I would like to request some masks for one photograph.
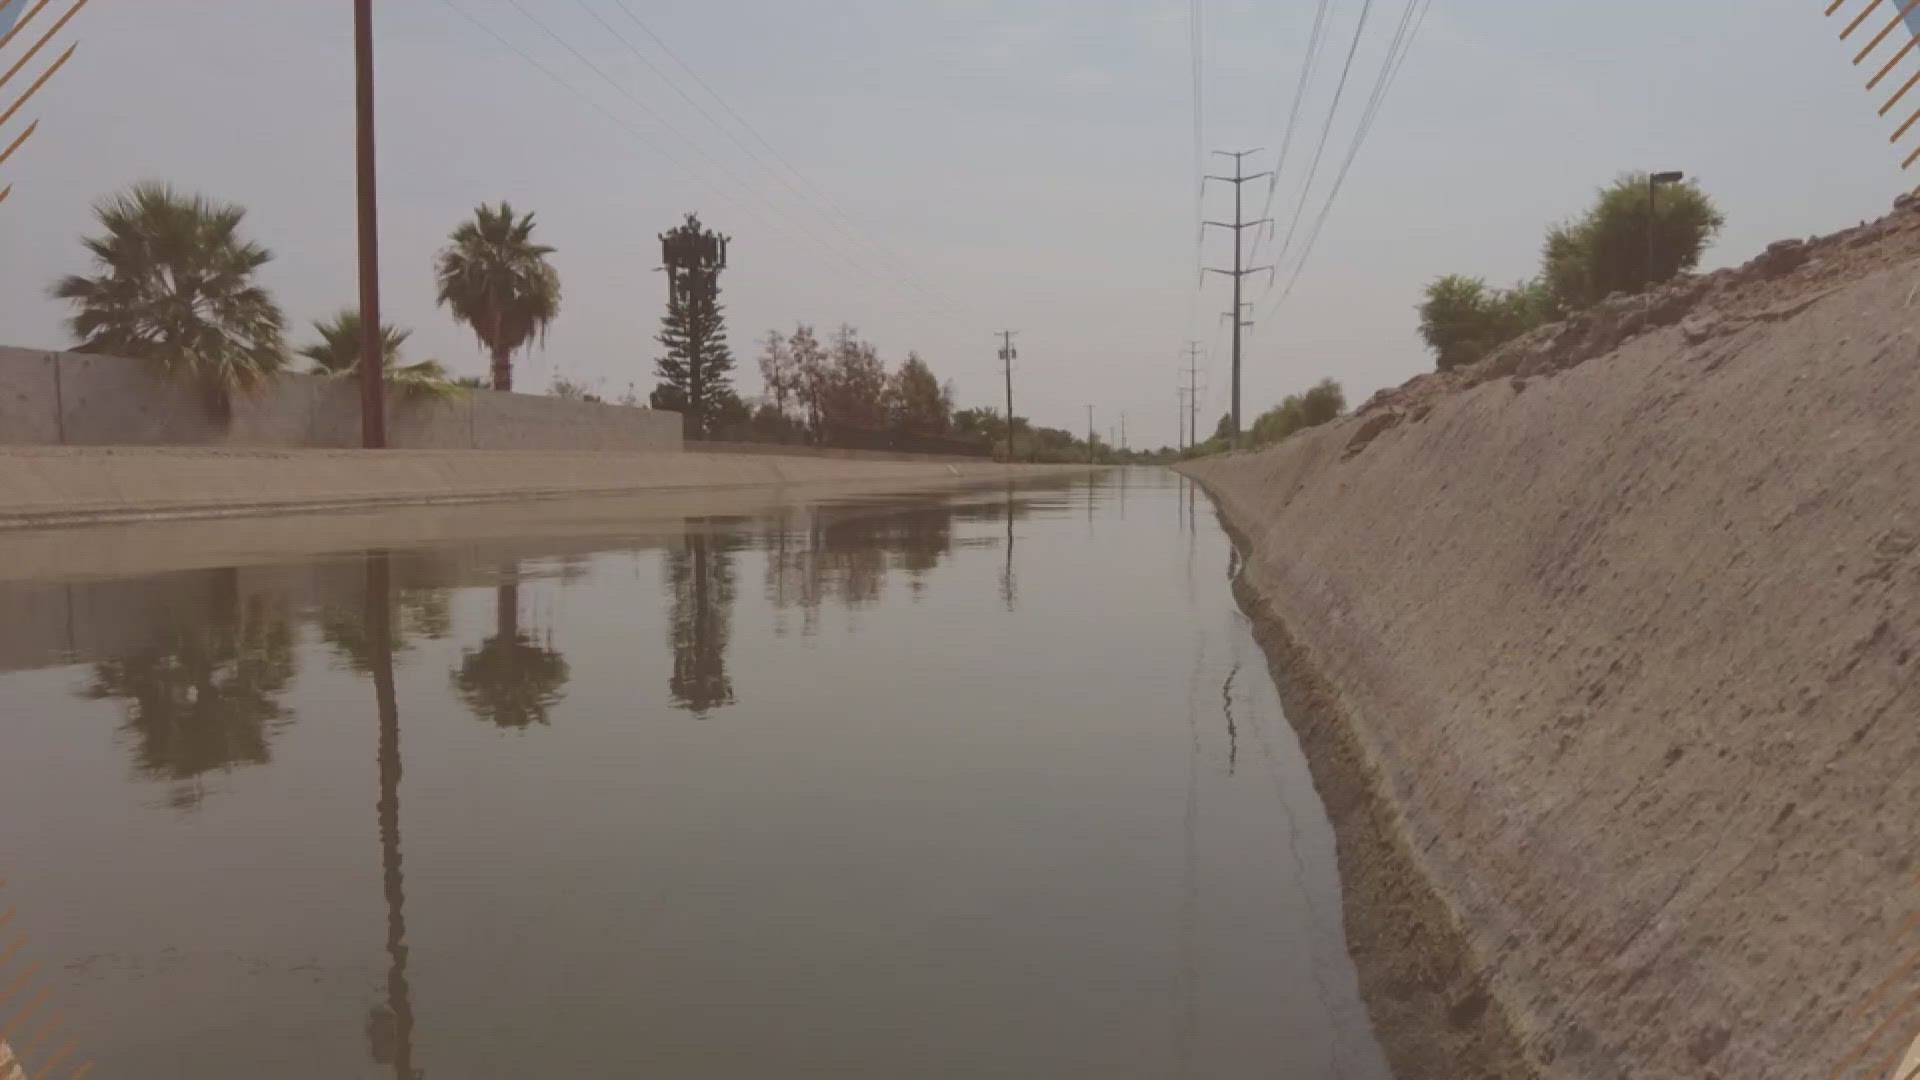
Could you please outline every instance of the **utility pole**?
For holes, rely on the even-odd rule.
[[[1231,223],[1208,221],[1203,225],[1231,229],[1234,235],[1234,265],[1231,271],[1208,267],[1207,271],[1230,276],[1233,281],[1232,390],[1231,405],[1232,445],[1238,448],[1241,432],[1241,381],[1243,330],[1242,309],[1243,280],[1249,274],[1261,272],[1273,273],[1273,266],[1250,268],[1244,267],[1244,229],[1271,223],[1269,218],[1250,222],[1243,220],[1243,191],[1245,183],[1273,176],[1271,171],[1249,175],[1244,172],[1244,158],[1263,151],[1257,149],[1233,152],[1217,151],[1213,153],[1235,159],[1235,174],[1230,177],[1209,175],[1204,179],[1234,184],[1235,219]]]
[[[1017,354],[1012,339],[1016,331],[1002,330],[1003,344],[999,354],[1005,366],[1007,444],[1007,461],[1010,465],[1015,461],[1014,438],[1014,414],[1011,365]]]
[[[380,308],[375,149],[374,65],[371,0],[354,0],[355,41],[359,275],[361,332],[360,378],[362,397],[362,447],[378,450],[386,446],[384,403],[384,355]]]
[[[1188,378],[1188,385],[1186,389],[1188,412],[1187,432],[1189,445],[1196,445],[1199,441],[1197,433],[1197,411],[1198,397],[1197,376],[1199,369],[1198,360],[1201,350],[1201,343],[1196,340],[1190,340],[1186,349],[1187,364],[1185,371]]]
[[[1126,413],[1122,411],[1120,421],[1120,429],[1119,448],[1123,451],[1127,450],[1128,446],[1127,429],[1127,420]]]
[[[1095,458],[1094,406],[1089,403],[1086,407],[1088,418],[1087,440],[1088,448],[1088,463],[1093,465]]]

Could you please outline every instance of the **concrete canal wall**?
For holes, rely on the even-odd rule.
[[[1352,946],[1382,1038],[1403,1077],[1724,1078],[1887,1077],[1920,1026],[1920,889],[1913,824],[1920,815],[1920,406],[1920,213],[1908,211],[1832,238],[1775,247],[1764,258],[1535,332],[1472,369],[1425,377],[1273,449],[1191,464],[1247,552],[1242,579],[1339,834]]]
[[[289,373],[254,392],[234,395],[230,419],[216,418],[201,391],[157,378],[144,363],[123,358],[0,347],[0,446],[169,446],[298,448],[351,448],[361,444],[358,384],[325,377]],[[389,393],[389,446],[408,449],[557,450],[672,450],[681,447],[681,417],[673,413],[486,390],[469,390],[450,400],[415,400]]]
[[[505,501],[518,499],[757,488],[818,492],[963,486],[1084,472],[1086,467],[1009,465],[963,459],[947,461],[666,452],[229,450],[70,447],[0,449],[0,528],[269,513],[299,510],[368,508]]]

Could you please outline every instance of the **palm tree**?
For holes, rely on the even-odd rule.
[[[328,319],[314,321],[313,326],[321,339],[297,350],[299,355],[313,361],[310,374],[348,379],[357,375],[360,352],[361,316],[356,309],[344,309]],[[387,385],[410,397],[453,397],[460,391],[442,364],[432,359],[412,364],[400,364],[400,349],[413,331],[384,324],[382,328],[384,376]]]
[[[310,373],[316,375],[339,375],[355,371],[361,358],[361,316],[357,309],[344,309],[327,319],[313,321],[313,327],[321,339],[297,350],[299,356],[314,361]],[[413,331],[388,324],[382,326],[383,358],[387,368],[391,368],[399,357],[401,348]]]
[[[439,304],[449,307],[456,318],[469,326],[491,357],[494,390],[512,390],[512,356],[543,336],[560,311],[560,277],[546,258],[555,249],[532,242],[534,215],[517,216],[504,200],[497,208],[481,204],[472,220],[463,223],[450,235],[450,245],[437,254],[435,263]]]
[[[268,250],[240,236],[245,208],[195,195],[179,194],[168,185],[145,183],[98,202],[93,211],[106,233],[83,240],[97,271],[93,276],[69,275],[51,285],[50,294],[75,306],[68,323],[81,351],[149,360],[167,377],[201,385],[217,415],[229,415],[232,392],[252,388],[275,377],[286,364],[284,315],[254,274],[273,257]]]

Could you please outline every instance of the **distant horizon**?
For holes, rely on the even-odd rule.
[[[724,287],[740,393],[759,396],[758,343],[769,329],[850,324],[877,343],[890,368],[916,350],[970,408],[1001,402],[998,330],[1021,330],[1015,411],[1041,425],[1079,431],[1089,401],[1103,433],[1124,414],[1134,447],[1175,444],[1177,349],[1190,337],[1206,343],[1202,431],[1228,408],[1223,286],[1196,291],[1194,108],[1187,2],[1025,5],[1005,0],[947,0],[911,10],[868,0],[795,8],[765,0],[663,0],[641,13],[627,0],[532,6],[512,0],[389,0],[379,11],[383,315],[414,330],[409,359],[438,358],[460,375],[485,370],[472,338],[432,303],[430,256],[475,204],[505,199],[537,215],[564,282],[563,307],[547,347],[524,360],[516,385],[541,391],[556,377],[646,397],[663,297],[653,237],[691,211],[736,240]],[[1350,171],[1294,296],[1276,315],[1259,283],[1245,367],[1245,418],[1329,376],[1356,402],[1432,367],[1412,314],[1425,281],[1455,271],[1506,284],[1533,271],[1541,235],[1623,170],[1681,168],[1722,204],[1730,222],[1702,269],[1745,262],[1775,239],[1829,232],[1883,213],[1906,184],[1856,68],[1820,12],[1704,0],[1681,9],[1640,0],[1599,9],[1432,10]],[[247,206],[249,234],[277,254],[265,276],[302,342],[313,320],[355,304],[349,15],[209,0],[177,12],[90,4],[65,35],[82,43],[74,61],[15,122],[44,124],[0,180],[16,190],[0,211],[0,323],[20,346],[69,345],[47,282],[84,268],[91,202],[144,178]],[[1200,149],[1266,145],[1265,169],[1282,147],[1313,11],[1206,0]],[[1283,236],[1297,214],[1310,229],[1343,166],[1402,7],[1376,4],[1333,124],[1325,114],[1358,22],[1350,4],[1334,10],[1271,209]],[[1742,49],[1700,52],[1739,25]],[[1297,194],[1325,137],[1310,199]],[[1214,266],[1227,257],[1216,234],[1204,256]],[[1206,216],[1230,212],[1216,189]]]

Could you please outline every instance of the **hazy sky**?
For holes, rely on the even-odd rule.
[[[654,236],[691,209],[734,238],[725,289],[743,393],[759,392],[756,339],[775,326],[855,324],[894,363],[916,348],[969,404],[1000,401],[996,331],[1021,330],[1015,405],[1042,423],[1080,428],[1092,402],[1103,434],[1124,409],[1134,446],[1174,440],[1176,349],[1190,335],[1214,344],[1228,289],[1216,278],[1197,299],[1189,3],[1173,0],[623,0],[799,172],[797,180],[610,0],[379,0],[384,301],[388,318],[416,330],[409,354],[479,374],[484,356],[432,301],[430,258],[454,224],[483,199],[535,210],[564,282],[563,313],[545,348],[520,364],[520,386],[538,391],[557,373],[618,393],[651,388],[652,338],[665,294]],[[1508,281],[1532,272],[1544,226],[1581,208],[1595,187],[1626,168],[1679,168],[1699,177],[1730,217],[1709,266],[1746,260],[1773,239],[1833,230],[1882,213],[1907,185],[1880,119],[1833,21],[1811,0],[1437,0],[1289,303],[1251,332],[1245,373],[1248,414],[1327,375],[1343,381],[1353,402],[1429,367],[1412,313],[1423,281],[1452,270]],[[79,54],[6,134],[36,115],[44,125],[0,177],[17,188],[0,212],[0,343],[58,347],[68,340],[44,286],[57,274],[83,269],[90,200],[139,179],[159,179],[247,205],[252,235],[277,253],[266,278],[299,327],[355,299],[351,2],[96,0],[71,24]],[[1279,147],[1315,6],[1310,0],[1203,0],[1205,139],[1209,148]],[[1333,31],[1272,207],[1284,233],[1364,0],[1332,0]],[[1404,0],[1377,0],[1305,219],[1308,229],[1347,149]],[[1210,357],[1204,427],[1225,408],[1225,346]],[[460,14],[466,12],[572,86],[568,91]],[[1229,192],[1214,189],[1208,216],[1230,214]],[[1225,238],[1213,236],[1208,258],[1225,266]]]

